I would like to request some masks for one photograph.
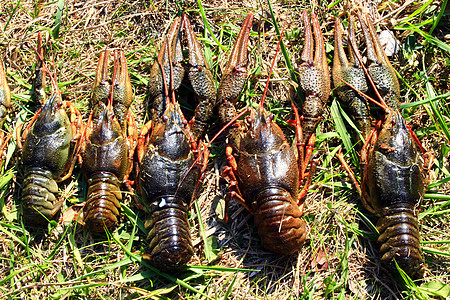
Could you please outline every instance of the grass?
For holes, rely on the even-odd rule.
[[[121,223],[113,232],[98,236],[91,234],[76,222],[52,221],[45,230],[31,231],[21,223],[19,198],[22,176],[19,153],[13,139],[8,146],[0,180],[0,297],[7,299],[322,299],[399,299],[444,299],[450,295],[449,260],[450,254],[449,205],[450,175],[448,158],[450,137],[449,130],[450,56],[447,2],[419,1],[410,3],[389,1],[380,6],[377,27],[391,29],[404,47],[391,61],[400,79],[402,99],[401,112],[423,144],[435,154],[431,182],[423,200],[419,216],[426,269],[424,281],[413,281],[403,275],[394,277],[380,265],[375,217],[365,210],[336,157],[338,149],[345,149],[347,161],[358,171],[359,155],[355,149],[351,121],[332,94],[317,133],[315,153],[319,166],[307,197],[304,217],[310,230],[307,241],[298,253],[285,257],[273,255],[262,248],[252,217],[240,204],[232,202],[228,211],[230,222],[223,223],[223,203],[227,188],[219,175],[225,163],[223,141],[213,143],[209,165],[201,194],[192,206],[189,217],[195,252],[187,270],[168,275],[141,260],[145,243],[144,217],[128,196],[123,204]],[[19,122],[30,119],[36,108],[31,101],[31,78],[36,58],[32,48],[36,43],[37,32],[42,31],[51,48],[59,85],[65,99],[74,102],[86,119],[88,115],[88,100],[100,51],[106,48],[122,48],[126,53],[136,98],[132,110],[141,127],[145,119],[145,95],[149,72],[163,36],[180,8],[187,12],[200,40],[217,81],[245,16],[250,12],[257,14],[250,40],[250,77],[239,101],[239,107],[253,105],[260,99],[281,29],[286,29],[282,51],[277,60],[266,104],[291,141],[295,133],[285,122],[293,116],[289,101],[296,95],[295,68],[303,46],[302,9],[312,8],[306,4],[276,1],[248,4],[235,1],[222,2],[210,1],[118,1],[86,2],[56,1],[3,1],[0,5],[0,56],[7,67],[7,78],[13,94],[13,104],[4,128],[13,132]],[[332,66],[334,17],[348,6],[344,0],[315,6],[324,34],[329,65]],[[61,185],[60,197],[66,200],[64,209],[85,201],[86,183],[77,166],[72,177]],[[182,103],[190,110],[196,104]],[[219,128],[216,119],[211,132]],[[257,24],[261,16],[264,22]]]

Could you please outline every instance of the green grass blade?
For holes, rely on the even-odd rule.
[[[60,28],[61,22],[62,13],[64,8],[65,3],[64,0],[59,0],[55,19],[55,25],[52,30],[52,35],[55,40],[58,39],[59,35]]]
[[[227,50],[227,47],[223,46],[216,37],[211,29],[211,28],[205,14],[204,8],[202,3],[201,0],[197,0],[197,2],[199,6],[200,14],[203,20],[203,22],[209,33],[218,46],[223,50]]]
[[[6,31],[7,28],[14,15],[21,3],[21,0],[19,0],[11,13],[8,19],[8,20],[5,25],[3,31]]]
[[[439,13],[437,17],[434,21],[433,25],[428,34],[430,34],[431,35],[434,30],[437,26],[441,19],[444,13],[447,6],[448,0],[444,0],[441,6],[440,12]]]
[[[418,27],[408,22],[407,23],[408,26],[400,26],[394,27],[394,29],[399,30],[409,30],[415,32],[419,34],[423,37],[431,44],[445,51],[450,53],[450,45],[447,44],[432,36],[431,35],[424,32]]]
[[[435,103],[431,101],[429,101],[429,103],[434,114],[440,127],[447,139],[447,141],[450,141],[450,133],[449,128],[448,128],[442,113],[439,107],[435,105]],[[436,97],[436,95],[433,87],[428,79],[428,77],[426,74],[426,86],[427,98],[431,99],[432,98]]]
[[[281,40],[280,47],[286,62],[287,67],[289,70],[291,80],[298,82],[293,66],[290,60],[289,55],[285,46],[283,40]],[[273,23],[273,24],[278,35],[279,36],[281,35],[276,16],[272,8],[272,6],[270,0],[268,0],[268,5]]]
[[[169,280],[193,292],[209,299],[213,299],[212,298],[193,287],[186,282],[180,279],[170,275],[166,273],[161,272],[157,269],[149,264],[144,260],[131,252],[127,248],[123,243],[114,236],[113,237],[114,241],[123,249],[126,254],[134,260],[140,262],[146,267],[156,274]]]
[[[428,7],[433,1],[434,0],[429,0],[421,6],[405,19],[400,22],[399,24],[406,23],[410,20],[412,19],[419,14],[425,11]]]
[[[354,151],[352,142],[351,141],[351,137],[347,130],[347,129],[342,118],[342,113],[344,113],[338,102],[334,99],[331,105],[331,113],[334,123],[335,123],[336,131],[341,139],[347,152],[349,152],[353,163],[356,167],[358,164],[358,158],[355,151]]]
[[[217,255],[214,252],[214,250],[211,245],[208,241],[205,230],[201,215],[201,213],[197,200],[194,200],[194,205],[198,220],[199,224],[199,231],[201,236],[204,243],[204,250],[205,256],[208,262],[209,263],[210,263],[217,259]]]
[[[448,98],[450,97],[450,92],[447,92],[447,93],[432,97],[428,99],[421,100],[409,103],[404,103],[400,105],[400,108],[403,109],[415,107],[430,103],[431,102],[435,102],[438,100]]]

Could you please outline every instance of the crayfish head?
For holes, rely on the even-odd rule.
[[[404,119],[398,110],[387,109],[385,120],[378,136],[376,148],[377,149],[385,154],[391,160],[393,160],[403,164],[410,164],[410,160],[415,161],[418,154],[416,144],[413,138],[410,130],[407,126]]]
[[[62,127],[70,128],[70,122],[66,112],[64,103],[58,93],[54,93],[48,100],[42,108],[37,118],[33,128],[33,132],[38,136],[44,136],[53,133],[58,130]]]
[[[241,149],[250,154],[255,153],[268,152],[278,147],[285,142],[285,136],[280,128],[273,120],[274,116],[270,114],[261,106],[257,109],[251,111],[249,121],[249,128],[245,134],[244,138],[241,141]]]
[[[150,138],[151,143],[158,148],[159,155],[165,156],[171,159],[175,160],[188,157],[191,150],[191,146],[188,132],[189,128],[178,104],[176,103],[169,103],[162,118],[162,122],[155,125]]]
[[[90,135],[88,138],[90,139],[91,143],[99,145],[112,141],[121,136],[121,127],[116,117],[113,112],[112,107],[106,105],[102,102],[99,102],[93,109],[92,122],[90,125]]]

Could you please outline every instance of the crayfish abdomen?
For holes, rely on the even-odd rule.
[[[84,209],[85,213],[84,218],[86,224],[91,231],[99,232],[103,231],[104,227],[109,228],[116,224],[118,220],[117,217],[120,213],[121,202],[122,198],[122,193],[120,189],[120,181],[115,174],[108,172],[97,172],[88,179],[88,193],[86,205]]]
[[[190,259],[194,253],[190,234],[190,228],[187,219],[187,212],[189,205],[186,200],[180,197],[168,196],[162,196],[155,199],[148,207],[148,213],[152,217],[145,221],[145,226],[149,231],[146,239],[150,241],[148,251],[150,259],[156,266],[181,266],[186,264]]]
[[[284,255],[293,253],[298,250],[305,241],[307,232],[306,227],[306,222],[301,218],[302,214],[297,204],[297,200],[292,198],[292,194],[280,187],[272,187],[260,191],[252,202],[251,207],[254,212],[255,222],[258,229],[258,233],[261,238],[263,244],[266,248],[275,253]]]
[[[378,241],[381,245],[380,252],[382,261],[391,270],[395,270],[394,258],[398,265],[408,274],[415,274],[421,272],[423,260],[420,245],[420,235],[417,217],[416,208],[410,204],[402,203],[399,206],[382,209],[384,216],[378,220],[377,228],[380,233]]]
[[[23,184],[22,194],[21,198],[22,202],[22,210],[23,216],[27,223],[36,224],[43,223],[45,218],[50,219],[58,212],[62,205],[62,201],[55,204],[56,198],[55,194],[58,192],[58,186],[56,182],[53,178],[53,174],[49,171],[48,171],[38,167],[26,170],[25,177]]]

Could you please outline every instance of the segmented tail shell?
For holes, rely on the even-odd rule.
[[[303,244],[307,235],[306,223],[301,217],[301,210],[288,191],[278,187],[276,188],[267,188],[258,193],[252,203],[252,208],[254,211],[255,222],[264,247],[273,252],[282,255],[288,255],[297,251]]]
[[[33,168],[26,172],[24,179],[22,193],[21,197],[23,218],[27,224],[45,224],[47,219],[52,220],[63,204],[62,202],[56,202],[57,199],[55,195],[58,191],[58,186],[56,182],[52,177],[52,172],[41,169]]]
[[[85,222],[90,230],[96,232],[103,232],[105,228],[109,228],[117,223],[120,210],[120,203],[122,199],[122,193],[119,186],[121,181],[113,174],[108,172],[99,172],[92,175],[92,177],[88,179],[89,188],[88,189],[87,203],[84,208]]]
[[[378,219],[377,228],[380,233],[378,241],[381,245],[380,251],[382,262],[391,270],[396,270],[394,259],[402,270],[411,276],[420,276],[423,272],[423,262],[422,253],[420,245],[420,234],[417,215],[414,206],[408,203],[403,203],[395,207],[384,208],[383,211],[384,216]]]
[[[186,264],[190,259],[194,253],[190,233],[190,227],[187,218],[188,205],[186,200],[176,196],[162,196],[156,198],[148,207],[149,218],[145,221],[145,227],[149,232],[147,236],[149,243],[148,253],[149,259],[154,264],[161,269],[174,268],[180,267]]]

